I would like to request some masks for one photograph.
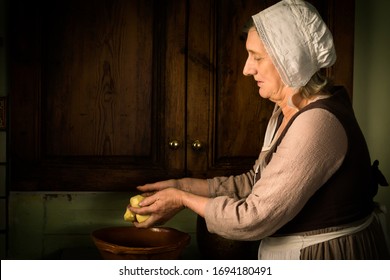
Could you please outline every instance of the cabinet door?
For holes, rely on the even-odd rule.
[[[251,168],[261,147],[263,136],[272,105],[258,96],[258,88],[251,77],[245,77],[242,73],[247,54],[242,29],[251,15],[265,7],[265,3],[261,1],[197,1],[189,1],[190,13],[188,23],[189,36],[188,43],[188,102],[187,111],[188,143],[187,148],[188,160],[187,164],[189,175],[194,176],[208,177],[218,175],[225,175],[243,172]],[[202,145],[200,151],[193,151],[193,141],[199,141]]]
[[[163,178],[185,176],[184,153],[168,150],[166,137],[174,137],[184,141],[185,102],[185,1],[91,0],[87,1],[63,0],[55,1],[49,4],[45,1],[16,0],[10,3],[11,11],[11,94],[12,98],[11,137],[12,144],[11,183],[12,189],[37,190],[126,190],[143,183]]]

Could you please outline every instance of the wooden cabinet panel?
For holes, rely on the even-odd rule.
[[[11,190],[85,190],[128,191],[140,184],[163,179],[186,176],[208,177],[241,173],[251,168],[262,144],[262,140],[273,104],[259,97],[257,87],[252,78],[243,76],[242,72],[246,58],[245,40],[242,36],[242,28],[251,15],[278,1],[241,0],[163,0],[146,1],[134,0],[59,0],[43,7],[44,1],[15,0],[10,2],[10,82]],[[352,95],[353,43],[353,0],[339,1],[312,0],[328,24],[335,38],[338,61],[327,74],[337,76],[336,82],[345,84]],[[200,149],[194,151],[192,143],[199,141]],[[177,141],[178,147],[169,147],[170,141]],[[348,17],[338,16],[348,12]]]
[[[252,165],[262,144],[262,139],[268,118],[273,105],[259,97],[257,87],[252,78],[246,77],[241,73],[247,56],[242,29],[252,13],[265,7],[265,3],[261,1],[232,1],[190,1],[188,53],[188,82],[187,97],[188,103],[187,110],[188,144],[187,148],[188,160],[187,164],[189,175],[194,176],[209,177],[217,175],[235,174],[248,170]],[[203,149],[197,152],[192,151],[191,143],[196,140],[200,140],[203,145]]]
[[[231,157],[249,158],[252,159],[259,151],[261,147],[269,115],[272,110],[274,105],[259,97],[258,88],[252,77],[247,77],[243,75],[243,69],[247,56],[242,30],[245,24],[252,15],[254,11],[259,11],[266,8],[264,1],[234,1],[232,0],[227,3],[220,1],[217,10],[221,10],[224,12],[218,14],[219,30],[217,38],[217,58],[218,64],[216,100],[218,100],[216,110],[217,124],[225,124],[218,127],[216,135],[216,147],[215,147],[217,158],[232,161]],[[241,134],[237,136],[237,128]],[[225,140],[233,137],[232,141]]]
[[[186,1],[169,0],[164,3],[166,13],[164,23],[165,32],[160,31],[161,26],[155,26],[155,32],[165,34],[166,38],[160,38],[165,41],[165,51],[156,48],[156,52],[160,54],[163,60],[159,69],[163,78],[164,83],[159,84],[160,88],[157,96],[158,100],[155,110],[163,109],[158,116],[163,126],[154,137],[161,141],[164,164],[167,170],[176,177],[185,176],[186,160],[185,148],[186,142],[186,114],[187,60],[186,56],[187,52],[187,22],[188,10]],[[176,141],[180,144],[177,149],[173,149],[169,148],[169,142]],[[145,177],[145,182],[150,182],[154,180]]]
[[[153,59],[153,1],[76,1],[55,1],[49,12],[45,12],[42,17],[43,43],[45,50],[43,54],[42,90],[42,119],[45,126],[43,130],[44,152],[46,156],[150,156],[152,128],[150,124],[154,113],[152,109]]]
[[[12,97],[11,146],[11,189],[17,190],[130,190],[139,184],[163,178],[178,177],[185,174],[183,153],[168,153],[165,137],[178,137],[182,142],[184,138],[185,62],[185,2],[181,1],[95,0],[77,1],[61,0],[43,8],[43,1],[16,0],[11,3],[11,93]]]

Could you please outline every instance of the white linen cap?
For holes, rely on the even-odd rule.
[[[310,4],[301,0],[283,0],[253,16],[252,16],[255,26],[264,45],[284,83],[290,87],[296,88],[305,86],[312,76],[320,69],[332,66],[336,60],[336,54],[331,33],[316,9]]]

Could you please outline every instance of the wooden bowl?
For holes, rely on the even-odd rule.
[[[91,235],[94,243],[98,249],[103,259],[110,260],[134,260],[157,259],[178,259],[180,256],[182,251],[190,243],[190,235],[172,228],[162,227],[143,229],[132,226],[126,226],[122,227],[112,227],[104,228],[93,231]]]

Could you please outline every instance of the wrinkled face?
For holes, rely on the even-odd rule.
[[[243,74],[247,76],[253,76],[259,88],[259,93],[261,97],[268,99],[276,103],[280,102],[285,98],[284,90],[286,87],[282,80],[266,50],[255,28],[254,27],[249,30],[246,43],[246,48],[248,53],[248,57],[243,70]]]

